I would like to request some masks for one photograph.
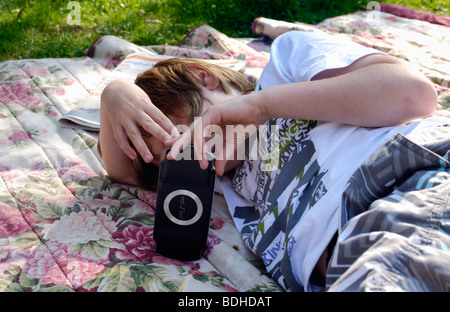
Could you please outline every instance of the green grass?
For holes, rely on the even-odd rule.
[[[403,6],[405,7],[428,12],[438,15],[443,15],[450,16],[450,5],[448,0],[410,0],[406,1],[402,0],[389,0],[387,1],[379,1],[383,2]]]
[[[82,56],[99,35],[115,35],[140,45],[165,44],[178,44],[188,31],[201,24],[206,23],[232,37],[245,37],[254,36],[251,31],[251,24],[255,18],[260,16],[289,21],[299,21],[314,24],[328,17],[350,13],[366,6],[366,2],[359,0],[241,0],[237,1],[225,0],[118,0],[75,1],[79,4],[79,21],[73,24],[70,14],[75,12],[73,7],[67,7],[69,1],[57,0],[12,0],[0,2],[0,61],[11,59],[30,58]],[[449,14],[444,9],[448,0],[416,0],[407,2],[406,6],[439,14]],[[389,0],[388,2],[403,5],[402,1]]]

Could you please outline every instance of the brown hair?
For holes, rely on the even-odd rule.
[[[201,80],[196,69],[201,69],[209,73],[214,78],[217,89],[227,94],[231,93],[233,88],[243,94],[251,93],[254,89],[254,85],[250,83],[244,75],[231,69],[201,60],[183,59],[172,59],[161,61],[148,70],[137,76],[135,84],[145,91],[154,105],[167,115],[172,115],[181,118],[186,118],[186,122],[189,123],[193,121],[195,117],[200,115],[203,110],[204,97],[201,86]],[[140,186],[152,190],[156,190],[159,167],[151,163],[146,163],[137,152],[138,157],[130,163],[130,171],[134,179]],[[144,141],[151,150],[149,142],[150,134],[141,129]]]
[[[131,147],[135,150],[137,157],[129,163],[129,169],[132,176],[139,186],[149,190],[156,191],[158,179],[159,171],[159,167],[152,163],[145,162],[136,149],[134,145],[130,142]],[[150,149],[151,148],[149,143],[150,134],[141,128],[141,133],[143,137],[144,141]]]

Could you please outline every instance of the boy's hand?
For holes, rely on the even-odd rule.
[[[236,158],[236,150],[244,144],[246,138],[252,134],[252,129],[255,129],[266,121],[265,115],[254,100],[254,93],[247,95],[241,96],[226,102],[210,107],[202,117],[196,118],[189,131],[186,132],[174,143],[170,152],[167,156],[168,159],[175,159],[187,146],[193,142],[194,146],[194,150],[199,161],[201,168],[206,169],[208,166],[208,161],[206,155],[208,151],[208,145],[216,150],[212,151],[216,157],[215,164],[216,173],[220,176],[225,172],[236,167],[241,163],[243,159]],[[213,132],[215,136],[211,138],[209,132]],[[232,136],[227,136],[227,131],[234,135]],[[218,135],[222,135],[221,139]]]
[[[160,141],[169,147],[173,144],[175,138],[180,135],[172,123],[151,101],[147,94],[140,88],[133,83],[119,78],[118,80],[111,82],[102,94],[102,104],[106,109],[114,135],[120,148],[130,159],[136,159],[136,153],[130,145],[130,140],[136,148],[136,149],[146,162],[151,162],[153,157],[142,137],[139,127],[141,127]]]

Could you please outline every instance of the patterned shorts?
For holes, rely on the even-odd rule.
[[[398,134],[376,151],[353,175],[342,197],[339,237],[327,270],[327,291],[449,291],[450,283],[450,124],[435,127],[422,129],[407,136]]]

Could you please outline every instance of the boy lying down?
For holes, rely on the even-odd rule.
[[[449,119],[433,116],[437,102],[437,96],[433,86],[427,79],[403,62],[379,51],[333,37],[327,34],[292,31],[277,38],[272,45],[271,58],[255,89],[241,73],[197,60],[173,59],[161,62],[137,77],[135,84],[122,80],[113,81],[102,94],[101,126],[99,146],[104,164],[110,179],[155,190],[158,176],[158,165],[166,148],[173,146],[167,158],[176,158],[181,146],[191,142],[191,133],[180,135],[175,125],[191,125],[196,117],[202,117],[194,135],[201,134],[210,125],[276,125],[267,128],[269,141],[277,131],[279,142],[270,142],[263,153],[266,157],[235,159],[231,157],[216,157],[217,184],[224,195],[237,227],[248,247],[264,261],[267,270],[281,286],[290,291],[315,291],[324,289],[327,269],[333,271],[332,264],[344,272],[352,263],[342,264],[346,237],[341,236],[349,219],[363,214],[376,199],[391,203],[394,195],[396,204],[405,207],[413,201],[408,194],[424,189],[425,193],[417,204],[432,209],[433,203],[426,196],[446,198],[450,191],[437,193],[433,188],[450,177],[448,155],[450,144]],[[370,232],[384,232],[384,222],[371,222]],[[199,152],[208,141],[201,136],[196,142]],[[425,181],[434,177],[433,183],[414,184],[408,178]],[[267,171],[267,163],[275,159],[276,166]],[[206,169],[207,160],[200,156],[200,165]],[[338,278],[329,274],[328,280],[333,282]],[[424,161],[428,171],[423,171]]]

